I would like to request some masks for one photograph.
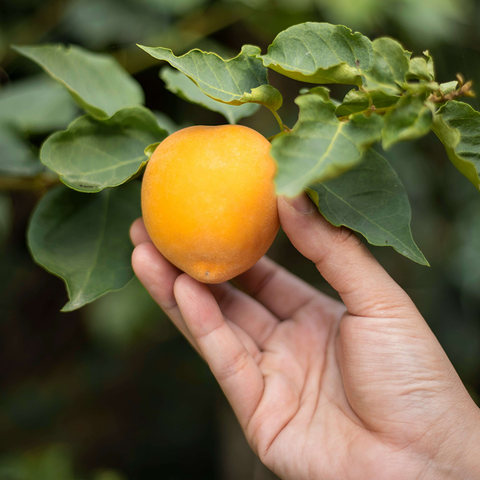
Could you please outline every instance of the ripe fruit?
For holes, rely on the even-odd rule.
[[[274,184],[275,164],[269,153],[271,144],[259,133],[247,127],[234,125],[196,126],[183,129],[171,135],[158,146],[147,165],[142,184],[142,211],[147,230],[154,244],[169,261],[196,279],[206,283],[219,283],[235,277],[255,264],[267,250],[275,238],[279,225]]]

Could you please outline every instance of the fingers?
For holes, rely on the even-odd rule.
[[[151,244],[147,247],[137,247],[143,243],[151,242],[142,219],[138,218],[132,225],[130,231],[132,242],[139,250],[135,252],[132,258],[135,272],[152,296],[166,312],[170,305],[175,306],[176,302],[173,293],[173,283],[181,272],[168,262],[163,256],[159,256],[153,251],[157,249]],[[260,347],[278,323],[278,319],[267,309],[247,295],[227,283],[209,286],[219,304],[222,311],[226,317],[246,332]],[[151,270],[150,264],[155,261],[159,264],[158,272],[154,274]],[[180,329],[181,323],[179,318],[175,318],[174,322]],[[152,275],[160,276],[164,275],[164,281],[160,278],[152,278]],[[181,328],[182,334],[186,332]]]
[[[130,237],[134,246],[147,242],[152,242],[148,234],[146,229],[142,218],[137,218],[133,223],[130,229]]]
[[[353,232],[345,228],[335,227],[328,223],[305,194],[289,201],[284,198],[278,198],[279,216],[283,228],[295,247],[307,258],[313,261],[324,278],[340,295],[350,313],[354,315],[376,317],[390,317],[409,316],[418,312],[406,293],[399,287],[374,258]]]
[[[152,297],[194,347],[200,353],[199,348],[185,324],[174,295],[173,288],[174,283],[177,278],[182,272],[167,261],[151,242],[148,242],[137,245],[132,255],[132,264],[135,273]],[[140,224],[136,223],[138,230],[134,235],[141,234]],[[136,236],[134,241],[140,237]]]
[[[218,303],[223,314],[231,321],[239,327],[251,337],[262,350],[263,345],[280,321],[266,308],[248,295],[240,291],[228,283],[210,285],[210,289]]]
[[[225,320],[211,292],[207,286],[198,282],[184,273],[176,279],[174,287],[175,298],[188,328],[237,415],[241,423],[245,427],[257,407],[263,392],[263,377],[255,359],[251,356],[242,342]]]
[[[247,271],[235,278],[235,282],[250,295],[264,305],[276,316],[282,320],[290,318],[294,312],[309,302],[315,297],[321,294],[311,286],[275,263],[266,257],[263,257],[259,262]]]

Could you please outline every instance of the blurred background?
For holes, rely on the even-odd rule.
[[[159,121],[172,131],[184,125],[226,123],[222,116],[182,101],[166,90],[158,76],[160,64],[136,47],[135,43],[173,48],[178,55],[196,46],[230,58],[247,42],[266,48],[280,30],[304,21],[323,21],[344,24],[373,38],[387,35],[398,39],[418,55],[428,48],[436,60],[438,81],[451,81],[459,71],[480,86],[480,5],[474,0],[141,0],[1,0],[0,13],[0,480],[187,480],[265,480],[275,478],[252,455],[233,416],[207,367],[172,327],[136,279],[120,293],[112,293],[78,311],[66,314],[58,312],[67,299],[63,283],[32,263],[24,238],[31,210],[46,188],[34,180],[38,169],[38,149],[48,134],[67,125],[78,113],[69,96],[31,62],[17,56],[8,45],[53,42],[75,43],[96,51],[110,53],[139,81],[145,90],[148,108],[159,112]],[[415,301],[448,354],[474,399],[480,399],[480,194],[450,163],[434,134],[415,144],[400,145],[386,154],[407,188],[412,205],[414,237],[430,262],[431,268],[421,267],[401,257],[390,248],[373,248],[374,254]],[[296,253],[281,232],[269,255],[322,290],[332,293],[313,267]],[[293,100],[303,85],[271,73],[271,82],[284,93],[285,105],[279,113],[290,127],[298,114]],[[268,136],[276,132],[275,119],[266,109],[241,122]],[[341,99],[347,89],[335,86],[331,95]],[[18,122],[12,127],[8,119],[15,113]],[[17,170],[6,167],[14,158]]]

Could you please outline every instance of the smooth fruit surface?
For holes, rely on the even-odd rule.
[[[255,264],[267,250],[275,238],[279,225],[274,184],[275,164],[269,153],[271,144],[259,133],[247,127],[235,125],[189,127],[172,134],[158,146],[147,165],[142,184],[142,209],[145,225],[154,244],[169,261],[196,279],[206,283],[219,283],[235,277]]]

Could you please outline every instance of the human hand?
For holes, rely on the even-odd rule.
[[[354,234],[346,229],[333,227],[324,220],[305,195],[289,203],[281,197],[278,202],[280,220],[284,230],[300,253],[315,263],[320,273],[340,295],[344,304],[330,298],[265,258],[235,280],[243,292],[228,283],[209,286],[199,283],[170,264],[151,243],[141,218],[132,225],[131,235],[134,244],[133,267],[138,277],[153,297],[209,365],[233,408],[251,446],[265,464],[281,478],[295,480],[326,479],[480,479],[480,416],[478,410],[430,329],[408,296],[382,268]]]

